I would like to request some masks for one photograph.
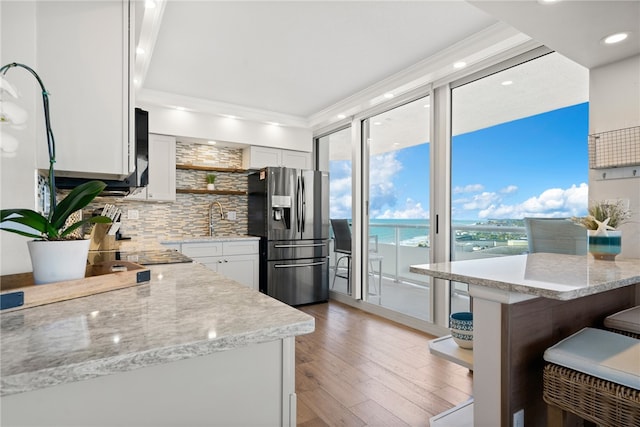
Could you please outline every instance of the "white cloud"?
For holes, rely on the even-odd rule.
[[[500,190],[500,193],[507,194],[511,194],[517,192],[518,188],[518,187],[514,185],[510,185]]]
[[[479,192],[484,190],[484,186],[481,184],[470,184],[463,187],[458,186],[456,187],[452,190],[454,194],[467,193]]]
[[[486,209],[501,199],[496,193],[490,192],[484,192],[480,194],[473,196],[472,200],[463,204],[463,208],[467,210]]]
[[[403,168],[402,164],[396,157],[397,152],[394,151],[370,157],[370,171],[369,196],[370,200],[369,205],[371,217],[379,217],[379,213],[389,210],[393,210],[397,203],[396,192],[394,181],[395,175]]]
[[[536,217],[567,217],[584,215],[588,201],[588,185],[582,182],[579,186],[573,185],[569,189],[554,188],[545,190],[538,196],[532,197],[519,204],[511,205],[500,204],[501,200],[496,200],[481,209],[478,213],[478,218],[513,218]]]
[[[375,218],[380,219],[429,219],[429,212],[422,207],[421,203],[415,201],[409,198],[407,199],[403,208],[393,210],[389,209],[385,210],[382,214],[376,216]]]

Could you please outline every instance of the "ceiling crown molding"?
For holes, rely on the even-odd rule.
[[[283,126],[302,128],[309,129],[309,124],[306,118],[248,107],[227,103],[207,100],[199,98],[184,96],[166,92],[146,89],[140,89],[136,94],[136,102],[139,103],[169,108],[181,107],[188,111],[203,113],[226,117],[232,116],[238,119],[247,120],[263,123],[277,124]]]
[[[309,125],[314,129],[322,128],[339,121],[338,114],[352,116],[367,110],[383,102],[387,101],[382,95],[387,92],[392,92],[394,96],[398,96],[447,77],[452,80],[464,75],[465,71],[454,71],[452,64],[457,61],[464,61],[468,64],[467,69],[489,58],[514,48],[530,42],[531,38],[503,23],[497,23],[435,54],[347,98],[312,115],[308,119]]]

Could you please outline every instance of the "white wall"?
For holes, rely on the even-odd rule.
[[[13,101],[28,112],[28,120],[24,129],[13,129],[3,125],[3,131],[18,139],[19,144],[15,157],[0,157],[0,208],[27,208],[34,209],[36,204],[35,189],[36,150],[47,150],[46,146],[36,147],[36,132],[44,132],[42,103],[38,83],[30,73],[21,68],[11,68],[6,76],[21,94],[20,98]],[[37,71],[35,45],[36,36],[35,21],[35,2],[7,2],[0,2],[0,65],[13,62],[24,63]],[[0,275],[10,274],[31,271],[31,264],[26,244],[27,238],[3,231],[0,235]],[[55,133],[55,123],[52,123],[53,128]]]
[[[232,119],[208,114],[185,111],[162,107],[139,105],[149,111],[149,130],[153,133],[240,143],[308,152],[312,152],[312,131],[308,129],[273,125],[238,119]]]
[[[628,59],[590,70],[590,99],[589,134],[640,126],[640,55]],[[634,178],[598,180],[602,171],[590,170],[589,175],[589,201],[609,199],[628,199],[633,216],[630,222],[620,227],[623,233],[621,257],[630,258],[640,258],[640,176]]]

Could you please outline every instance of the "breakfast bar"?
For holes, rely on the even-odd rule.
[[[294,376],[295,336],[312,332],[315,326],[313,317],[227,278],[197,263],[150,265],[151,280],[132,287],[5,313],[0,316],[1,336],[1,375],[2,425],[259,425],[295,425],[296,403]]]
[[[474,327],[473,361],[474,371],[474,383],[473,424],[477,426],[515,426],[517,419],[524,419],[524,425],[544,425],[546,418],[546,408],[542,398],[542,374],[544,350],[585,327],[601,327],[605,316],[638,304],[640,300],[640,259],[617,259],[613,261],[600,261],[588,256],[534,253],[532,254],[418,265],[411,266],[412,272],[469,284],[469,293],[473,299]]]

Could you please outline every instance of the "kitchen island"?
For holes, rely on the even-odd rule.
[[[295,336],[313,332],[314,318],[265,295],[238,284],[196,263],[151,266],[151,281],[128,288],[8,313],[0,314],[1,338],[1,425],[103,425],[116,426],[206,425],[210,426],[295,425],[296,403],[294,375]]]
[[[614,261],[596,261],[589,255],[582,256],[539,253],[523,255],[419,265],[411,266],[412,272],[431,276],[435,278],[469,283],[469,295],[473,298],[474,328],[473,363],[474,379],[473,426],[515,426],[518,419],[518,425],[537,426],[546,424],[546,406],[542,399],[542,374],[544,350],[586,326],[601,327],[604,318],[608,315],[640,303],[640,259],[618,259]]]

